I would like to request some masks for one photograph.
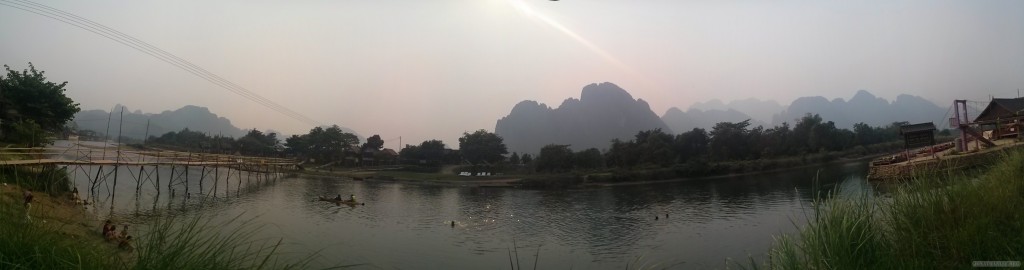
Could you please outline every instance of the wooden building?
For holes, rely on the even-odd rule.
[[[926,123],[920,123],[900,126],[900,134],[904,137],[905,149],[909,150],[910,149],[935,145],[935,136],[936,127],[933,122],[928,122]]]
[[[988,105],[973,122],[978,124],[985,133],[987,135],[991,134],[991,139],[995,140],[1008,137],[1019,137],[1021,133],[1021,121],[1024,116],[1024,98],[1013,98],[1009,99],[999,98],[994,98]]]

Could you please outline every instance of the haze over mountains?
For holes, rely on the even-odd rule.
[[[763,125],[766,123],[755,119],[749,115],[734,109],[730,108],[724,110],[718,109],[701,110],[692,108],[684,112],[675,107],[671,107],[661,118],[671,130],[680,133],[692,130],[695,128],[702,128],[708,130],[717,123],[724,122],[737,122],[750,119],[752,126]]]
[[[895,101],[891,102],[873,95],[869,91],[859,90],[849,101],[839,98],[830,101],[820,96],[798,98],[786,107],[776,102],[753,99],[740,100],[727,103],[716,100],[694,104],[685,112],[673,106],[660,119],[651,111],[649,105],[641,99],[635,99],[625,90],[611,83],[586,85],[579,100],[572,98],[566,100],[557,108],[553,109],[544,104],[528,100],[521,102],[514,107],[509,115],[498,120],[494,131],[504,138],[509,150],[522,153],[538,153],[541,147],[550,144],[569,144],[575,151],[591,148],[606,149],[613,138],[631,140],[638,131],[658,128],[671,133],[681,133],[697,128],[703,128],[709,131],[718,122],[735,122],[751,119],[752,127],[760,125],[767,127],[780,125],[784,122],[795,125],[796,120],[807,114],[819,114],[825,121],[832,121],[840,128],[852,129],[853,125],[860,122],[873,126],[885,126],[897,121],[941,123],[945,118],[946,109],[920,97],[900,94]]]
[[[158,114],[144,113],[138,110],[132,112],[126,107],[119,104],[115,106],[110,117],[109,137],[113,139],[117,137],[119,124],[123,124],[123,129],[119,133],[126,137],[140,139],[144,138],[147,134],[146,125],[149,120],[148,136],[158,136],[171,131],[179,131],[185,128],[214,135],[237,137],[244,135],[246,131],[234,126],[229,119],[210,112],[209,108],[188,105],[173,111],[164,111]],[[102,110],[84,110],[74,115],[73,122],[77,125],[79,130],[90,130],[102,133],[107,132],[108,111]],[[120,111],[124,107],[124,122],[120,123]]]
[[[734,110],[746,115],[754,121],[765,123],[772,123],[772,116],[786,109],[786,106],[780,105],[777,101],[771,100],[767,100],[763,101],[755,98],[731,101],[727,104],[717,99],[713,99],[706,102],[698,102],[690,106],[690,110],[696,109],[705,111],[714,110],[725,111]]]
[[[571,98],[564,100],[560,106],[553,109],[544,104],[528,100],[518,103],[511,111],[509,115],[498,120],[495,127],[495,133],[503,137],[510,152],[538,153],[540,148],[549,144],[568,144],[576,151],[591,148],[605,149],[612,138],[630,139],[640,130],[660,129],[668,131],[668,127],[656,114],[652,112],[648,103],[641,99],[635,99],[625,90],[614,84],[606,82],[599,84],[591,84],[583,87],[580,99]]]
[[[773,117],[772,125],[779,125],[784,122],[788,122],[792,125],[796,120],[808,113],[819,114],[824,120],[835,122],[836,127],[850,129],[855,123],[863,122],[872,126],[881,126],[890,124],[897,121],[904,121],[912,123],[927,122],[935,122],[939,127],[946,119],[947,107],[941,107],[921,97],[902,94],[898,96],[895,101],[890,102],[885,99],[877,97],[865,90],[860,90],[848,101],[838,98],[831,101],[819,96],[813,97],[802,97],[795,100],[785,110]]]
[[[685,111],[672,107],[661,118],[653,112],[647,102],[632,95],[614,83],[589,84],[582,89],[580,98],[567,98],[556,109],[532,100],[520,101],[508,115],[497,121],[494,132],[503,137],[510,151],[536,154],[544,146],[550,144],[567,144],[577,151],[589,148],[606,149],[612,139],[632,140],[637,132],[659,128],[670,133],[682,133],[699,127],[710,131],[715,124],[721,122],[735,122],[751,119],[752,126],[775,126],[787,121],[791,125],[807,113],[818,114],[827,121],[834,121],[837,127],[850,129],[855,123],[864,122],[872,126],[883,126],[898,121],[917,122],[935,122],[940,125],[945,118],[946,109],[917,96],[899,95],[893,103],[861,89],[849,101],[839,98],[830,101],[820,96],[798,98],[786,107],[774,101],[764,101],[753,99],[740,100],[727,103],[718,100],[696,103]],[[146,125],[149,120],[149,135],[158,136],[171,131],[179,131],[185,128],[214,135],[241,137],[247,130],[234,126],[230,120],[213,113],[208,108],[189,105],[176,110],[153,114],[125,109],[122,136],[140,139],[146,135]],[[106,132],[108,112],[103,110],[80,111],[73,120],[80,130],[91,130],[101,133]],[[110,137],[115,139],[118,133],[119,114],[122,104],[114,108],[110,123]],[[356,131],[342,127],[347,133]]]

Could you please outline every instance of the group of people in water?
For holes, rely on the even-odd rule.
[[[102,228],[103,232],[102,233],[105,240],[109,242],[118,242],[118,248],[124,250],[131,251],[134,249],[134,245],[132,243],[132,236],[128,234],[128,230],[129,226],[127,224],[123,225],[123,229],[118,233],[117,230],[117,226],[113,224],[111,220],[106,220]]]
[[[356,200],[354,194],[350,194],[349,200],[347,201],[351,202],[355,202]],[[333,199],[336,201],[342,201],[342,196],[340,194],[336,194],[338,195]]]

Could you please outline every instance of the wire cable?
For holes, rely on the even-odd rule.
[[[32,13],[74,26],[101,36],[144,53],[192,74],[218,86],[284,115],[304,123],[316,126],[323,124],[293,110],[259,95],[245,88],[177,56],[150,44],[106,26],[84,18],[80,16],[41,4],[26,0],[0,0],[0,5],[6,6]]]

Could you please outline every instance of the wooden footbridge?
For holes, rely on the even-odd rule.
[[[63,168],[71,178],[86,177],[89,189],[89,200],[95,200],[98,187],[107,186],[109,191],[106,195],[113,199],[118,191],[118,183],[127,184],[133,184],[136,195],[144,188],[159,197],[161,192],[168,192],[174,197],[176,190],[183,190],[182,196],[190,196],[194,192],[205,195],[218,193],[219,186],[223,186],[223,191],[227,196],[229,180],[236,181],[238,186],[235,191],[241,190],[242,181],[253,181],[260,182],[275,180],[284,174],[295,170],[299,164],[293,159],[185,152],[156,149],[144,150],[123,150],[118,147],[106,146],[95,146],[79,143],[74,143],[64,147],[32,148],[0,148],[0,156],[11,158],[11,160],[0,160],[0,170],[23,169]],[[82,179],[71,179],[73,185]]]

